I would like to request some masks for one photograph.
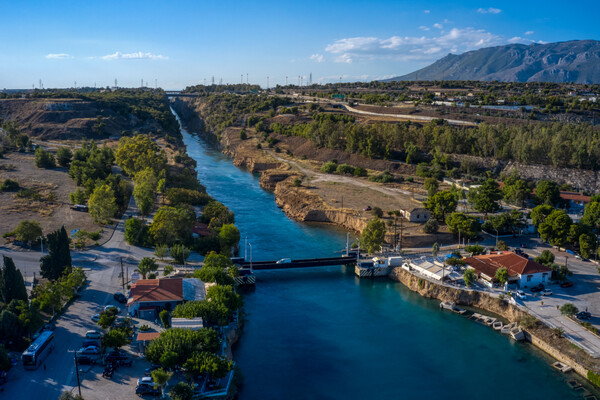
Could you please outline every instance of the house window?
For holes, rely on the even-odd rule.
[[[534,275],[528,275],[527,278],[527,282],[530,282],[533,276]]]

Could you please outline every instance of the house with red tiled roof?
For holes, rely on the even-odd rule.
[[[127,304],[129,314],[140,318],[152,320],[156,318],[159,312],[164,309],[169,311],[175,308],[179,304],[185,301],[198,300],[205,300],[206,298],[204,283],[198,279],[176,278],[166,278],[164,279],[141,279],[136,281],[131,287]]]
[[[489,284],[496,283],[495,275],[497,270],[501,268],[506,268],[508,272],[508,284],[516,284],[522,288],[532,287],[541,283],[547,283],[550,279],[551,273],[551,269],[530,259],[521,256],[512,252],[503,251],[501,252],[494,252],[490,254],[470,257],[465,259],[466,265],[474,270],[480,279]]]

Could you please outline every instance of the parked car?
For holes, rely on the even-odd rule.
[[[151,376],[152,371],[153,371],[162,367],[160,366],[162,365],[152,364],[150,367],[145,369],[145,376]]]
[[[516,293],[516,297],[520,299],[525,299],[526,297],[526,296],[525,292],[521,290],[517,290]]]
[[[551,290],[549,289],[544,289],[541,293],[541,295],[546,296],[552,295],[553,294]]]
[[[362,210],[367,211],[371,211],[372,210],[371,206],[367,206]]]
[[[159,388],[155,388],[153,384],[147,385],[149,384],[141,384],[143,385],[138,385],[136,388],[136,394],[141,395],[161,396],[161,389]]]
[[[78,356],[77,359],[78,364],[83,365],[90,365],[95,363],[95,361],[92,357],[88,356]]]
[[[591,317],[591,313],[590,313],[586,311],[582,311],[577,314],[577,318],[581,320],[589,320]]]
[[[117,314],[118,313],[120,312],[120,308],[116,306],[112,305],[107,305],[106,307],[105,305],[104,311],[116,310]]]
[[[91,317],[92,321],[97,322],[99,321],[100,317],[100,315],[98,314],[96,314]]]
[[[123,293],[117,292],[116,294],[115,292],[114,296],[113,296],[115,300],[121,303],[125,303],[127,302],[127,298],[126,297]]]
[[[285,264],[290,263],[292,262],[291,258],[284,258],[279,260],[275,263],[278,264]]]
[[[571,287],[575,284],[571,281],[566,281],[560,284],[561,289],[562,288],[566,288]]]
[[[544,290],[545,288],[545,286],[541,283],[531,288],[531,292],[540,292]]]
[[[99,339],[103,337],[103,332],[96,330],[88,330],[85,335],[87,337],[85,338],[94,339]]]
[[[98,347],[94,346],[86,346],[88,347],[83,347],[78,350],[77,352],[78,354],[87,355],[96,355],[100,354],[100,350]]]
[[[140,385],[154,385],[154,382],[152,377],[150,376],[145,376],[141,378],[140,377],[137,381],[137,385],[139,386]]]

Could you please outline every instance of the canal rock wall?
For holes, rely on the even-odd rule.
[[[530,316],[527,312],[505,301],[482,292],[451,287],[435,283],[426,279],[421,278],[401,267],[397,267],[390,270],[389,278],[403,284],[409,289],[420,294],[424,297],[451,302],[461,305],[474,307],[497,314],[512,322],[518,322],[524,318]],[[544,324],[538,322],[534,328],[527,329],[527,338],[534,345],[561,362],[570,366],[580,375],[586,379],[588,370],[596,371],[600,370],[600,361],[591,357],[588,353],[572,345],[566,338],[557,336],[554,331]]]

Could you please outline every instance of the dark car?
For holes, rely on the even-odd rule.
[[[161,395],[161,391],[160,388],[155,388],[151,385],[143,384],[142,385],[138,385],[136,388],[136,394],[141,395],[146,395],[157,396]]]
[[[574,283],[570,281],[566,281],[560,284],[561,289],[562,288],[566,288],[571,287],[575,284]]]
[[[545,288],[545,287],[542,283],[531,288],[531,292],[540,292],[544,290]]]
[[[577,318],[581,320],[589,320],[591,317],[591,313],[590,313],[586,311],[582,311],[577,314]]]
[[[114,296],[113,296],[115,300],[121,303],[126,303],[127,301],[127,299],[123,293],[117,292],[116,294],[115,292]]]
[[[152,371],[153,371],[162,367],[159,365],[154,364],[147,368],[145,370],[145,376],[151,376]]]
[[[132,360],[126,355],[122,353],[116,352],[112,352],[108,354],[107,354],[105,358],[105,363],[109,364],[112,363],[117,363],[120,365],[124,365],[131,366],[132,364]]]
[[[95,363],[95,361],[92,357],[86,356],[78,356],[77,359],[78,364],[83,365],[90,365]]]

